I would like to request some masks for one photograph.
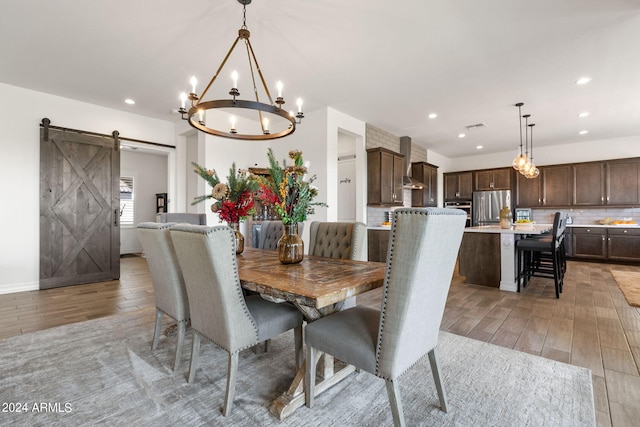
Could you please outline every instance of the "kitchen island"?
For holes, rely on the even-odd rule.
[[[459,253],[459,274],[466,277],[467,283],[498,287],[502,290],[517,292],[516,257],[516,241],[531,235],[535,235],[550,232],[552,224],[538,224],[526,227],[514,226],[505,230],[498,225],[466,227]]]

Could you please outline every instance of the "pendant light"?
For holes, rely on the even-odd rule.
[[[520,124],[519,126],[520,130],[520,141],[519,150],[520,154],[513,160],[512,165],[513,168],[519,171],[528,161],[527,156],[523,153],[522,132],[522,121],[521,108],[525,103],[520,102],[514,105],[518,107],[519,113],[518,112]]]
[[[539,175],[539,170],[535,165],[533,159],[533,128],[536,124],[529,124],[528,126],[530,129],[531,153],[530,151],[531,156],[530,159],[530,167],[528,171],[525,175],[526,178],[531,178],[529,179],[537,178]]]
[[[526,161],[521,167],[519,170],[522,174],[526,176],[529,171],[531,167],[531,163],[529,157],[529,147],[528,120],[530,116],[530,114],[524,114],[526,115],[521,116],[525,118],[525,149]]]

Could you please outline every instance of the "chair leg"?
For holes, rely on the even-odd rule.
[[[271,340],[269,339],[261,343],[254,345],[251,349],[254,354],[258,354],[267,353],[269,348],[269,345]]]
[[[312,408],[314,403],[315,391],[316,363],[317,364],[316,354],[317,350],[311,346],[307,344],[306,349],[306,360],[305,379],[304,383],[305,395],[305,403],[308,408]]]
[[[302,366],[303,360],[303,337],[302,326],[297,326],[294,330],[295,353],[296,369],[297,370]]]
[[[405,426],[404,418],[399,389],[397,381],[386,380],[386,385],[388,397],[390,403],[394,424],[395,427],[401,427]]]
[[[192,352],[189,371],[188,378],[188,383],[192,383],[194,379],[196,370],[197,370],[200,347],[200,335],[194,331],[193,336]]]
[[[227,379],[227,383],[224,406],[223,412],[223,416],[228,416],[231,412],[235,390],[238,362],[239,352],[232,353],[234,354],[229,354],[228,367]]]
[[[556,250],[553,255],[553,271],[555,290],[556,298],[560,298],[559,297],[561,282],[561,276],[560,278],[561,273],[560,269],[561,267],[559,264],[559,256],[557,250]]]
[[[178,337],[176,349],[174,365],[173,370],[175,373],[178,369],[181,361],[181,355],[185,337],[186,331],[186,320],[178,321]]]
[[[156,315],[154,331],[153,339],[152,344],[152,350],[156,350],[158,345],[159,337],[161,333],[161,328],[163,313],[160,309],[156,308]]]
[[[437,352],[435,348],[428,353],[428,354],[433,376],[435,382],[438,395],[442,412],[448,412],[447,402],[447,398],[440,373],[439,362]]]

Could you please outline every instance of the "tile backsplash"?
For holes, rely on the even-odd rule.
[[[377,207],[367,206],[367,226],[378,226],[385,221],[385,212],[387,212],[395,209],[398,207]],[[411,207],[411,189],[403,189],[403,200],[404,204],[403,207]]]
[[[532,216],[534,221],[538,223],[553,223],[554,216],[557,211],[561,210],[569,213],[569,215],[573,220],[573,224],[580,225],[588,225],[597,224],[599,220],[609,217],[613,220],[617,220],[625,218],[630,218],[640,223],[640,208],[606,208],[584,209],[574,208],[572,209],[532,209]]]

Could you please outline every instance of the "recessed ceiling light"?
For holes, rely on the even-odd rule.
[[[437,117],[437,114],[435,113],[430,113],[428,116],[429,119],[433,119]]]
[[[124,102],[130,105],[134,105],[135,103],[135,101],[133,99],[127,98]]]
[[[590,131],[586,130],[583,130],[579,132],[580,135],[584,135],[588,133]]]
[[[582,112],[578,114],[578,117],[583,118],[589,116],[590,113],[588,112]]]
[[[476,149],[483,149],[483,146],[482,145],[478,145],[477,147],[476,145]]]
[[[460,133],[459,135],[458,133],[458,138],[463,138],[467,135],[464,133]]]
[[[583,85],[591,81],[591,78],[589,77],[580,77],[575,83],[579,85]]]

